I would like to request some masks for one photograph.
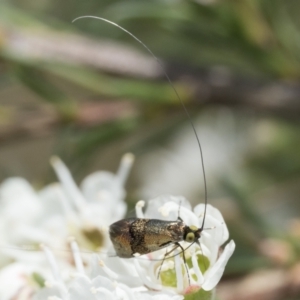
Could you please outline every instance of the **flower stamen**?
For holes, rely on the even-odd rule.
[[[67,300],[68,298],[68,292],[66,287],[60,275],[59,269],[57,263],[53,254],[50,250],[49,248],[44,245],[40,245],[41,249],[43,250],[50,265],[52,273],[55,283],[57,286],[59,290],[61,297],[63,300]]]
[[[77,242],[76,242],[74,237],[71,237],[69,238],[71,249],[75,263],[76,268],[78,273],[85,275],[85,273],[82,259],[80,255],[80,251]]]
[[[136,215],[137,218],[144,218],[144,214],[142,209],[145,205],[145,201],[141,200],[139,201],[138,201],[135,207]]]
[[[177,290],[182,291],[183,289],[183,281],[182,266],[183,262],[179,254],[179,252],[177,248],[174,252],[175,252],[175,258],[174,256],[175,264],[176,277],[177,285]]]
[[[203,275],[199,267],[198,261],[197,260],[197,256],[194,250],[194,253],[193,253],[191,258],[192,260],[193,269],[197,278],[197,282],[200,286],[203,283],[204,279]]]
[[[108,277],[112,279],[116,279],[118,278],[118,274],[114,272],[106,266],[103,260],[98,260],[100,266]]]
[[[134,156],[132,153],[127,153],[122,157],[119,168],[116,174],[116,176],[119,180],[121,186],[124,186],[128,177],[130,171],[134,162],[135,157]]]

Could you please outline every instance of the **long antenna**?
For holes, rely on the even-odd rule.
[[[197,142],[200,152],[201,161],[203,177],[204,178],[205,200],[205,204],[204,215],[201,227],[201,231],[203,230],[205,221],[207,205],[207,187],[205,171],[204,164],[203,154],[201,144],[191,117],[184,103],[180,97],[175,87],[164,68],[164,67],[160,61],[154,54],[150,49],[150,48],[143,43],[143,42],[130,32],[116,23],[113,22],[104,18],[95,16],[83,16],[76,18],[71,22],[73,23],[80,19],[91,18],[100,20],[110,24],[120,29],[129,35],[133,38],[139,43],[150,53],[160,66],[164,74],[181,104],[186,114],[191,125],[196,138]]]

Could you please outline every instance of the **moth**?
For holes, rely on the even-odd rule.
[[[187,226],[180,217],[175,221],[168,221],[156,219],[129,218],[115,222],[109,226],[109,235],[115,249],[117,256],[124,258],[130,258],[138,254],[139,255],[147,254],[167,247],[173,244],[175,245],[172,251],[179,247],[184,252],[183,248],[179,243],[183,241],[190,243],[195,243],[199,244],[199,240],[203,228],[198,228],[195,226]]]
[[[160,269],[166,257],[172,253],[175,249],[180,248],[186,268],[185,250],[180,243],[182,240],[191,244],[197,243],[201,248],[199,240],[202,232],[204,228],[207,204],[207,188],[202,149],[200,141],[189,113],[163,66],[158,59],[148,47],[139,39],[129,31],[117,24],[109,20],[100,17],[92,16],[83,16],[75,19],[73,22],[83,18],[91,18],[103,21],[117,27],[132,37],[146,49],[160,65],[164,74],[171,86],[175,94],[182,106],[189,120],[199,147],[201,160],[202,170],[204,180],[205,200],[205,204],[204,215],[201,227],[191,226],[187,226],[180,217],[178,212],[178,219],[173,221],[168,221],[156,219],[129,218],[120,220],[114,223],[109,226],[109,235],[117,256],[124,258],[130,258],[139,255],[143,255],[174,245],[172,249],[165,254]]]

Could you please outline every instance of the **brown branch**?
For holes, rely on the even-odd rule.
[[[0,142],[5,141],[19,137],[39,137],[51,134],[59,127],[62,120],[59,115],[50,105],[46,105],[42,102],[38,103],[24,103],[0,105],[0,112],[3,115],[0,124]],[[72,122],[78,126],[78,128],[86,128],[126,118],[130,118],[137,114],[134,104],[128,101],[85,101],[77,105],[75,114]]]
[[[38,62],[59,63],[81,65],[100,69],[107,72],[116,73],[122,75],[128,75],[141,78],[157,78],[163,72],[152,58],[139,52],[133,48],[129,47],[117,42],[105,40],[94,40],[77,34],[47,30],[27,30],[19,28],[11,28],[1,27],[0,23],[0,50],[6,55],[18,61],[20,60],[37,63]]]
[[[96,41],[79,35],[67,33],[60,33],[48,30],[30,32],[23,29],[8,28],[0,27],[1,45],[1,51],[5,54],[18,60],[20,59],[32,61],[36,63],[39,61],[85,65],[123,76],[131,76],[159,80],[163,79],[163,72],[155,60],[146,53],[142,54],[133,49],[116,42],[100,40]],[[269,80],[243,77],[235,75],[226,67],[219,68],[213,67],[206,71],[193,70],[180,68],[175,65],[169,65],[166,72],[175,80],[184,81],[189,89],[194,90],[194,103],[225,105],[231,107],[238,106],[253,109],[279,115],[298,118],[300,111],[300,84],[290,83],[277,80],[273,81]]]
[[[191,85],[194,92],[194,102],[209,105],[213,104],[230,106],[231,107],[242,107],[261,111],[282,116],[286,116],[299,118],[300,108],[300,84],[295,82],[288,82],[277,80],[256,79],[244,76],[238,76],[232,73],[229,68],[212,68],[208,70],[196,71],[189,69],[185,69],[172,66],[168,66],[168,72],[173,75],[173,80],[184,80],[187,84]]]

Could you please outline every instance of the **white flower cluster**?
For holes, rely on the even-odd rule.
[[[83,180],[80,189],[75,183],[68,169],[59,158],[53,158],[51,162],[60,182],[49,186],[37,193],[23,178],[12,178],[4,181],[0,187],[0,229],[1,233],[0,258],[0,299],[7,300],[13,299],[58,300],[103,299],[147,299],[156,300],[169,299],[176,300],[183,299],[185,294],[201,291],[212,291],[219,281],[226,265],[235,248],[234,241],[229,242],[220,256],[220,246],[230,237],[221,213],[208,204],[205,222],[205,227],[201,235],[200,242],[201,247],[183,242],[184,253],[174,251],[162,264],[162,260],[170,247],[144,256],[128,259],[116,257],[107,233],[108,226],[116,221],[124,218],[126,212],[125,193],[124,186],[133,162],[133,156],[127,153],[122,159],[119,169],[116,174],[105,172],[95,172]],[[193,211],[188,201],[183,198],[166,195],[150,200],[144,213],[143,211],[144,201],[139,201],[136,206],[136,217],[169,220],[177,220],[179,210],[181,219],[187,224],[201,227],[205,206],[201,204],[196,206]],[[85,254],[82,248],[97,251],[97,254]],[[40,251],[40,244],[51,246],[42,246],[42,251]],[[184,264],[183,255],[188,263]],[[81,253],[76,243],[80,244]]]

